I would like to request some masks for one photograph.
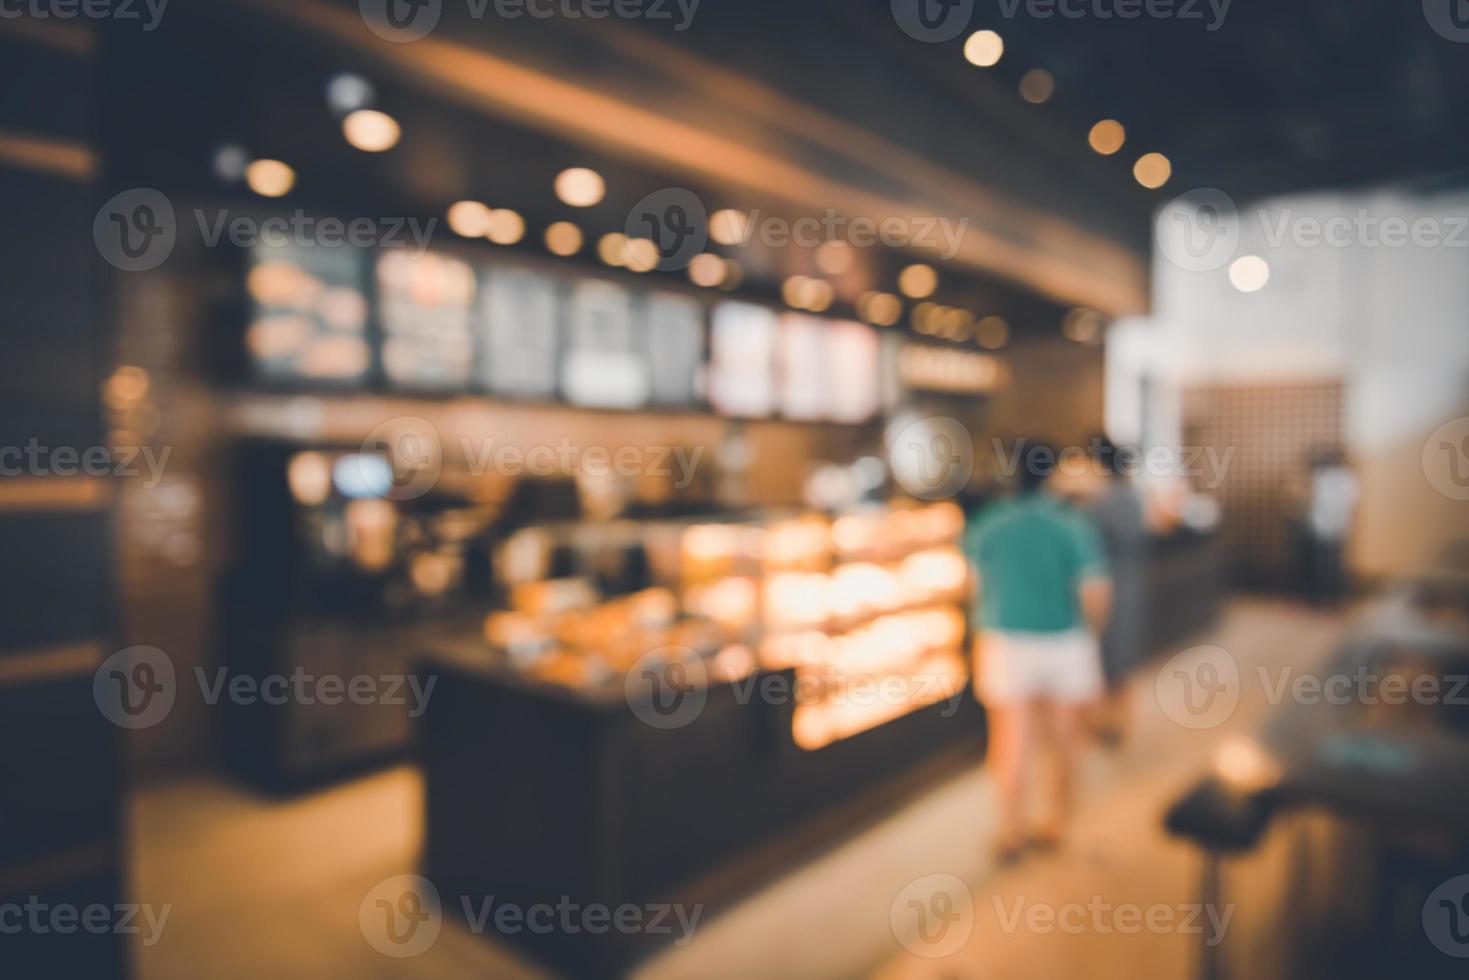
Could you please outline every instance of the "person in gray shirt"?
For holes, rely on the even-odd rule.
[[[1150,536],[1146,524],[1142,497],[1129,478],[1135,454],[1128,448],[1115,446],[1105,435],[1093,440],[1093,453],[1104,475],[1104,485],[1089,503],[1088,511],[1097,525],[1112,573],[1114,596],[1111,613],[1101,643],[1105,693],[1098,705],[1094,726],[1099,740],[1108,745],[1120,745],[1128,731],[1131,713],[1126,683],[1144,653],[1148,617],[1146,579]]]

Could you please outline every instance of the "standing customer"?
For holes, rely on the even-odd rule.
[[[1111,590],[1100,542],[1088,519],[1046,489],[1057,458],[1051,447],[1022,439],[1018,496],[985,509],[966,533],[966,552],[974,570],[976,585],[976,691],[988,711],[991,762],[1001,803],[997,858],[1004,864],[1020,857],[1027,842],[1024,813],[1027,787],[1041,733],[1047,732],[1054,759],[1050,812],[1029,840],[1040,847],[1058,845],[1070,809],[1082,711],[1100,695],[1103,683],[1097,639],[1106,622]]]
[[[1133,459],[1132,450],[1114,445],[1105,435],[1093,439],[1093,451],[1104,482],[1088,508],[1100,532],[1111,574],[1113,597],[1110,614],[1100,643],[1105,692],[1097,711],[1095,726],[1098,738],[1106,745],[1120,745],[1129,730],[1131,712],[1125,683],[1140,659],[1146,643],[1146,625],[1148,621],[1146,577],[1149,536],[1145,521],[1143,502],[1129,475]]]

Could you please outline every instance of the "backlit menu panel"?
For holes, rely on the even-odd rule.
[[[722,414],[741,417],[762,417],[773,414],[776,396],[774,375],[777,328],[777,316],[765,307],[739,302],[724,302],[715,307],[713,313],[709,375],[709,394],[711,405]]]
[[[371,352],[367,338],[368,305],[365,295],[365,257],[361,250],[347,246],[331,248],[260,244],[249,251],[246,285],[250,301],[250,319],[244,340],[255,378],[271,383],[300,381],[349,385],[364,382],[371,366]]]
[[[469,322],[477,288],[473,269],[464,261],[433,253],[413,255],[404,250],[391,250],[383,253],[377,267],[381,325],[383,332],[382,362],[385,375],[393,387],[433,391],[459,391],[467,387],[473,360],[473,343]]]
[[[624,288],[609,281],[583,279],[573,286],[569,305],[568,328],[568,346],[561,370],[562,394],[573,404],[592,407],[629,408],[645,405],[649,395],[648,366],[636,337],[631,294]]]
[[[696,403],[698,375],[703,359],[703,305],[692,299],[675,293],[651,293],[642,303],[642,312],[651,378],[651,398],[659,405],[686,406]]]
[[[557,281],[548,276],[523,268],[497,268],[488,273],[478,322],[480,346],[475,369],[476,379],[483,388],[500,395],[528,398],[552,398],[556,391],[559,321],[560,306]]]

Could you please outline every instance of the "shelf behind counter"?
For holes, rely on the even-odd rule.
[[[653,692],[627,688],[621,680],[600,688],[576,689],[531,679],[492,661],[481,638],[469,636],[429,647],[418,668],[438,684],[419,728],[427,807],[425,873],[438,889],[446,910],[489,897],[524,907],[570,901],[580,905],[719,904],[773,869],[755,870],[777,837],[809,836],[813,826],[841,828],[871,813],[873,795],[938,761],[977,758],[983,747],[983,710],[967,690],[812,752],[792,740],[795,671],[758,671],[740,680],[719,682],[652,704]],[[656,944],[659,936],[521,931],[514,936],[534,953],[577,976],[616,974]]]

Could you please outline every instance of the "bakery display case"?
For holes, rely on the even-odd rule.
[[[428,646],[419,670],[437,679],[437,692],[422,720],[421,745],[427,796],[426,869],[450,905],[455,894],[499,893],[530,904],[566,895],[585,902],[696,901],[717,906],[773,868],[771,848],[794,839],[820,847],[893,786],[975,758],[983,748],[982,709],[969,694],[964,648],[967,571],[956,544],[963,518],[956,505],[903,502],[830,515],[800,511],[726,515],[724,519],[527,527],[506,541],[496,560],[508,607],[487,616],[480,631]],[[580,976],[614,972],[646,952],[648,936],[519,937],[554,965]]]

